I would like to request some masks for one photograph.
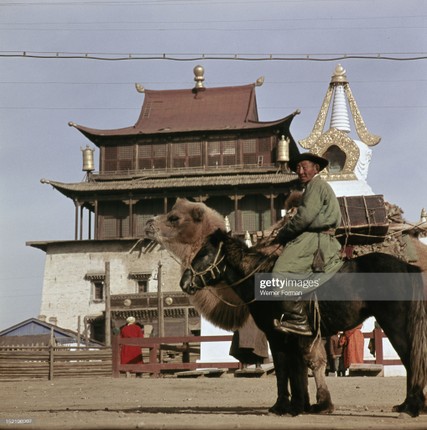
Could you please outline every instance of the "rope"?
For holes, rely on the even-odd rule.
[[[362,196],[362,200],[364,205],[366,218],[368,222],[368,235],[370,236],[371,229],[370,214],[367,205],[366,201],[365,196]]]
[[[220,289],[216,287],[207,287],[207,290],[215,297],[223,303],[231,307],[237,308],[248,305],[255,302],[256,300],[255,298],[247,302],[243,302],[239,304],[235,304],[228,301],[224,299],[218,295],[214,293],[214,290]],[[223,287],[221,288],[228,288],[232,287],[227,285]]]

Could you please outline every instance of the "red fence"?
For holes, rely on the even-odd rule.
[[[363,333],[365,338],[374,339],[375,351],[375,358],[366,360],[363,362],[369,364],[375,363],[373,364],[390,365],[402,365],[401,359],[384,359],[383,354],[383,338],[387,337],[380,328],[374,328],[373,332],[367,333]]]
[[[121,372],[149,373],[158,377],[161,373],[188,370],[194,370],[200,368],[219,368],[236,369],[240,368],[240,363],[236,362],[189,362],[190,351],[195,350],[190,345],[195,343],[212,342],[228,342],[232,340],[232,335],[222,335],[220,336],[192,336],[153,338],[122,338],[119,336],[113,336],[112,347],[112,351],[113,377],[119,377]],[[383,354],[383,340],[386,336],[381,329],[376,329],[369,333],[363,333],[365,338],[374,339],[375,349],[375,358],[364,360],[365,364],[398,365],[402,365],[400,359],[384,359]],[[121,345],[134,345],[139,346],[143,349],[148,350],[148,354],[143,354],[146,356],[144,364],[120,364],[120,349]],[[182,353],[183,362],[163,362],[162,357],[162,351],[171,350]]]
[[[119,377],[120,372],[149,373],[155,376],[159,376],[161,372],[187,370],[194,370],[200,368],[220,368],[237,369],[241,365],[237,362],[176,362],[172,362],[166,363],[162,362],[162,356],[161,352],[164,350],[172,350],[182,352],[184,357],[189,359],[190,344],[206,342],[224,342],[233,340],[231,335],[222,335],[220,336],[191,336],[173,337],[151,338],[122,338],[119,336],[113,336],[112,346],[113,356],[113,377]],[[148,357],[148,363],[138,364],[120,364],[120,345],[134,345],[149,350]]]

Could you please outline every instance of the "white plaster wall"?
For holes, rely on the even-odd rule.
[[[84,241],[54,242],[48,244],[46,254],[42,298],[40,314],[45,315],[48,321],[52,318],[57,318],[57,326],[77,330],[78,315],[82,323],[85,316],[101,314],[105,308],[105,302],[94,303],[92,299],[92,285],[90,280],[84,278],[89,273],[105,273],[105,262],[110,261],[110,276],[111,294],[132,294],[137,292],[136,282],[127,276],[132,272],[142,272],[157,275],[158,263],[162,261],[162,291],[179,291],[180,267],[167,253],[157,247],[153,249],[129,252],[134,243]],[[153,276],[149,286],[149,292],[157,292],[157,276]]]
[[[202,364],[208,362],[238,362],[235,358],[229,354],[231,344],[231,340],[230,342],[205,342],[201,344],[200,356],[200,360],[198,362]],[[232,335],[233,332],[226,331],[220,328],[215,326],[205,319],[201,317],[201,336],[213,336]]]

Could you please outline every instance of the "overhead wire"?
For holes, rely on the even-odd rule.
[[[49,59],[79,59],[103,61],[134,61],[165,60],[169,61],[186,62],[206,60],[239,61],[259,62],[262,61],[304,61],[327,62],[352,59],[398,61],[415,61],[427,59],[427,53],[423,52],[369,53],[324,53],[274,54],[266,54],[248,53],[244,54],[220,53],[216,54],[210,53],[152,53],[148,54],[134,53],[111,53],[55,52],[15,51],[0,51],[0,58],[26,58]]]

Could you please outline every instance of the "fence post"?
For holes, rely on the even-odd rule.
[[[382,329],[375,327],[374,332],[375,355],[375,363],[378,364],[382,364],[384,363],[383,350],[383,341],[382,343],[383,336]]]
[[[49,345],[49,377],[48,375],[49,380],[53,380],[54,374],[54,337],[53,326],[51,329],[51,333]]]

